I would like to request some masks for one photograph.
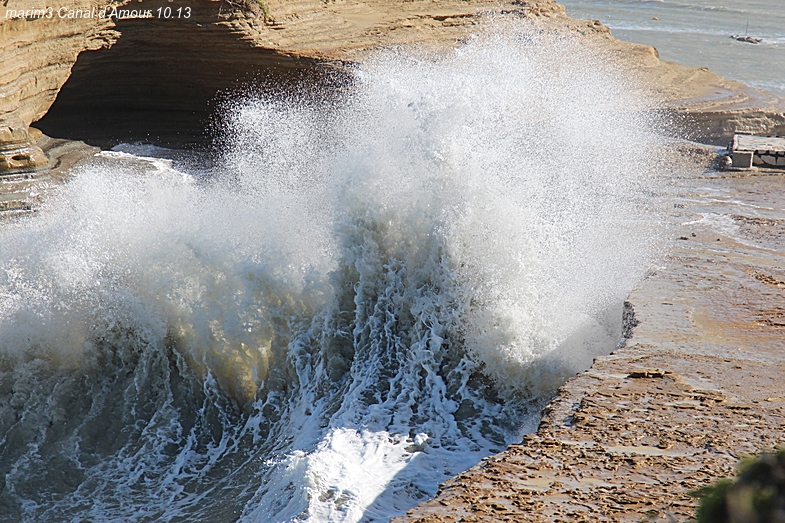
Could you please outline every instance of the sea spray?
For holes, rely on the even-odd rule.
[[[657,155],[662,143],[649,112],[626,80],[599,56],[566,39],[507,28],[475,39],[439,56],[401,49],[382,52],[354,69],[338,93],[251,93],[227,106],[223,156],[208,174],[189,175],[167,160],[143,157],[151,148],[127,146],[89,161],[36,213],[0,229],[0,469],[5,479],[0,499],[2,521],[384,521],[434,493],[438,484],[534,428],[538,409],[566,377],[618,344],[623,299],[648,268],[658,246]]]

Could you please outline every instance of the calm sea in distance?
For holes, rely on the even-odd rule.
[[[785,2],[781,0],[560,0],[570,16],[582,19],[598,19],[610,28],[617,39],[651,45],[657,48],[662,59],[696,67],[707,67],[721,75],[781,95],[785,95]],[[764,39],[759,45],[735,41],[729,36],[746,34]]]

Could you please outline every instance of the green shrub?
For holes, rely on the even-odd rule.
[[[723,479],[708,487],[702,488],[690,494],[700,498],[700,504],[696,514],[697,523],[785,523],[785,446],[778,451],[764,453],[757,457],[745,459],[740,463],[738,475],[735,480]]]
[[[265,23],[269,21],[269,8],[265,1],[263,0],[256,0],[257,2],[261,7],[263,15],[263,18]]]

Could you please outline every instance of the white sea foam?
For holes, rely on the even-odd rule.
[[[3,504],[18,521],[156,521],[180,518],[209,521],[384,521],[434,492],[438,484],[535,427],[537,409],[562,380],[619,342],[622,301],[655,257],[660,229],[656,203],[658,139],[653,118],[630,84],[601,57],[565,39],[505,28],[438,57],[400,49],[384,52],[357,67],[342,91],[324,97],[257,92],[227,108],[226,154],[208,176],[192,177],[151,149],[122,148],[87,163],[38,214],[0,229],[0,438],[12,443],[0,460],[7,487]]]

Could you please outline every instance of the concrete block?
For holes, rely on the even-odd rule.
[[[732,164],[734,168],[751,168],[753,164],[753,158],[754,154],[750,151],[733,151],[732,154]]]

